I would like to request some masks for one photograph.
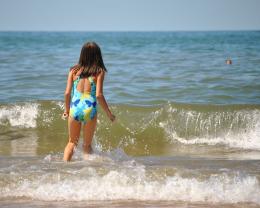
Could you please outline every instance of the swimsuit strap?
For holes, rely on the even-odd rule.
[[[80,76],[78,76],[76,80],[74,80],[75,85],[77,86],[77,84],[78,84],[80,80]]]
[[[74,80],[73,83],[74,88],[76,89],[78,84],[80,80],[80,76],[78,76],[77,79]]]
[[[96,95],[96,83],[95,83],[93,78],[91,75],[89,78],[88,76],[88,80],[90,81],[91,88],[91,92],[90,92],[93,97],[97,96]]]
[[[78,76],[77,79],[74,80],[74,85],[77,86],[81,78],[82,77]],[[92,76],[91,76],[87,78],[90,82],[90,83],[94,83],[95,84],[94,80]]]
[[[90,82],[90,83],[94,83],[93,77],[91,76],[89,76],[88,79]]]

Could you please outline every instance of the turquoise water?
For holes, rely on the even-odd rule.
[[[62,100],[65,86],[66,77],[70,66],[78,61],[80,50],[84,42],[92,40],[97,42],[102,48],[105,63],[108,69],[105,86],[105,92],[109,101],[113,103],[150,104],[161,104],[167,101],[189,103],[231,104],[259,104],[260,98],[260,32],[150,32],[146,33],[138,32],[77,32],[31,32],[0,32],[0,67],[2,74],[0,78],[0,103],[9,102],[35,100]],[[230,57],[233,61],[233,65],[226,65],[225,60]]]
[[[260,32],[246,32],[77,32],[0,32],[0,206],[7,207],[83,207],[231,207],[260,207]],[[116,123],[111,123],[100,108],[98,115],[98,123],[92,145],[94,153],[86,159],[82,155],[82,139],[76,149],[72,162],[66,163],[62,162],[63,151],[68,139],[67,123],[60,118],[64,109],[63,96],[66,83],[66,77],[70,67],[77,62],[82,44],[89,40],[95,41],[101,46],[105,63],[108,70],[105,80],[104,92],[113,112],[116,116]],[[234,60],[232,65],[225,65],[226,58]]]

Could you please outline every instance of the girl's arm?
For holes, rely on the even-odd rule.
[[[65,102],[65,110],[63,115],[64,117],[68,117],[69,113],[70,105],[71,95],[71,91],[73,83],[73,70],[71,70],[68,75],[67,82],[67,84],[66,89],[64,94]]]
[[[105,73],[103,70],[98,76],[97,78],[97,82],[96,95],[98,101],[101,106],[109,118],[112,122],[115,120],[115,117],[111,112],[109,108],[105,98],[103,94],[103,84]]]

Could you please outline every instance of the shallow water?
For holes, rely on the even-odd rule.
[[[0,32],[0,39],[0,117],[0,207],[7,207],[195,207],[260,207],[260,201],[260,72],[260,32],[219,32],[175,33],[171,32],[155,33],[18,33]],[[105,81],[105,94],[118,120],[112,125],[99,108],[97,129],[92,145],[95,153],[86,158],[82,155],[81,139],[71,163],[62,163],[62,153],[67,141],[67,123],[60,118],[64,108],[62,100],[66,77],[69,67],[76,62],[82,43],[91,39],[97,41],[103,49],[104,60],[109,71]],[[231,57],[234,65],[225,65],[226,57]]]
[[[111,105],[117,116],[117,121],[112,125],[101,111],[98,116],[98,125],[93,144],[94,154],[84,160],[82,153],[82,139],[70,164],[62,162],[62,152],[67,141],[67,135],[66,122],[60,118],[63,108],[61,101],[44,101],[29,103],[17,103],[11,106],[5,104],[0,107],[1,142],[0,149],[0,179],[1,187],[0,191],[3,204],[12,201],[12,206],[16,207],[22,204],[27,207],[49,205],[54,207],[75,201],[75,206],[84,207],[86,202],[88,206],[103,206],[103,201],[109,207],[124,206],[169,207],[173,206],[180,207],[190,206],[199,207],[207,206],[212,203],[216,206],[255,207],[260,204],[260,158],[259,135],[259,106],[253,105],[232,105],[220,106],[187,105],[172,103],[160,106],[151,106]]]
[[[36,204],[54,204],[59,205],[73,202],[80,207],[85,203],[90,204],[99,205],[103,202],[112,206],[120,206],[125,204],[132,208],[135,204],[144,203],[149,207],[179,204],[181,206],[188,203],[197,207],[213,204],[217,205],[226,204],[228,208],[233,203],[235,208],[242,204],[251,204],[253,207],[259,204],[259,178],[260,162],[249,160],[238,160],[234,161],[219,159],[212,159],[188,157],[142,157],[137,158],[114,152],[104,154],[100,153],[92,155],[86,160],[82,158],[80,151],[76,151],[74,161],[68,164],[62,162],[60,154],[50,154],[44,157],[1,157],[1,171],[0,178],[2,187],[1,194],[2,201],[8,202],[14,198],[26,204],[34,203]],[[13,202],[15,207],[17,202]]]

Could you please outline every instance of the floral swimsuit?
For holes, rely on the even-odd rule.
[[[75,120],[84,123],[85,125],[88,121],[93,119],[97,113],[97,109],[96,90],[96,85],[92,77],[91,76],[87,78],[89,80],[91,87],[91,91],[82,93],[77,90],[77,86],[81,78],[80,75],[73,83],[73,87],[71,96],[70,111],[69,115]]]

